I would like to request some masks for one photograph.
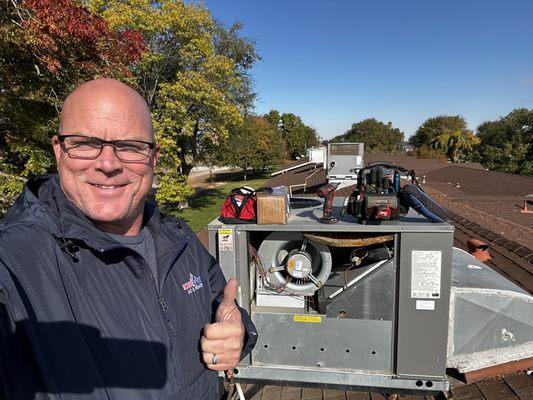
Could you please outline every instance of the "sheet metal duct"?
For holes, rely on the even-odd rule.
[[[453,253],[449,327],[448,336],[447,367],[454,368],[463,373],[517,360],[533,357],[533,296],[499,274],[463,250],[454,248]]]

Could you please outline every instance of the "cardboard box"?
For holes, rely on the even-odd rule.
[[[289,213],[289,197],[287,187],[283,186],[277,186],[279,187],[274,187],[272,193],[269,194],[260,192],[257,195],[257,224],[286,224]]]

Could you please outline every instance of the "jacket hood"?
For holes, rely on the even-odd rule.
[[[9,227],[18,224],[35,224],[59,239],[66,239],[79,240],[100,251],[104,251],[112,247],[116,247],[117,243],[109,236],[95,226],[93,222],[84,215],[65,195],[61,188],[57,174],[49,174],[31,179],[27,182],[22,193],[8,212],[2,225]],[[145,206],[143,224],[155,230],[154,234],[158,234],[161,229],[178,239],[185,234],[176,233],[176,225],[180,228],[180,223],[173,218],[162,215],[155,206],[147,202]]]

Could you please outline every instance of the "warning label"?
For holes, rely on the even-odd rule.
[[[320,323],[322,322],[322,318],[319,316],[298,315],[297,315],[294,315],[293,320],[296,322],[315,323]]]
[[[419,298],[436,299],[440,298],[441,287],[441,275],[442,251],[414,250],[412,252],[411,279],[411,298]]]
[[[233,233],[233,229],[219,229],[218,232],[218,247],[219,251],[234,251]]]

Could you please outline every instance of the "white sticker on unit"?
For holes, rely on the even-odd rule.
[[[233,233],[233,229],[219,229],[218,232],[218,245],[219,251],[226,251],[230,252],[234,251]]]
[[[413,250],[411,253],[411,298],[439,299],[441,290],[441,276],[442,252],[435,250]]]
[[[427,300],[416,300],[416,309],[419,310],[435,310],[435,301]]]

